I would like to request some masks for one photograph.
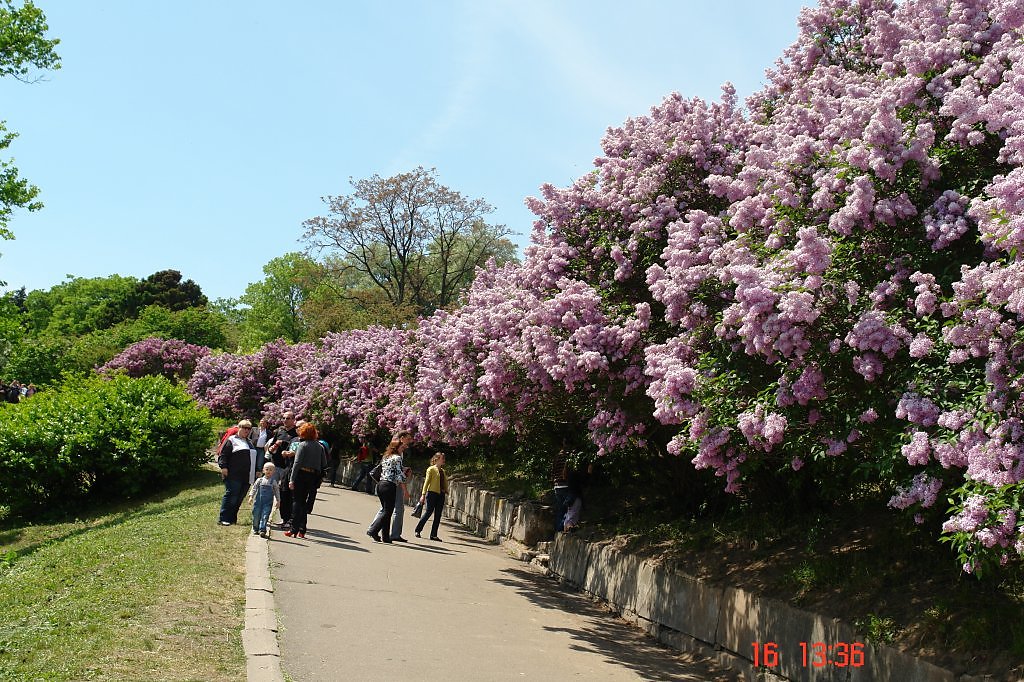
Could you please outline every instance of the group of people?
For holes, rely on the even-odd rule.
[[[308,515],[312,513],[318,489],[331,467],[330,447],[320,438],[315,425],[296,419],[293,412],[283,414],[283,425],[274,430],[267,419],[262,419],[257,430],[246,418],[227,431],[218,449],[217,458],[225,488],[218,522],[226,527],[237,523],[239,510],[247,492],[253,506],[252,529],[254,534],[269,538],[273,511],[279,510],[284,536],[304,538],[307,531]],[[412,470],[404,464],[404,454],[412,441],[412,434],[403,430],[392,439],[377,467],[372,467],[372,454],[364,441],[360,449],[361,476],[351,487],[355,490],[363,477],[376,483],[376,490],[381,506],[366,532],[377,542],[407,542],[402,536],[405,502],[409,497],[407,485]],[[437,452],[432,458],[426,474],[419,501],[425,508],[414,533],[419,538],[427,520],[434,517],[429,539],[441,542],[438,531],[448,483],[444,468],[444,453]],[[338,465],[335,459],[330,484],[335,484]]]
[[[33,384],[26,385],[17,381],[13,381],[8,384],[0,383],[0,400],[9,403],[17,403],[26,398],[30,397],[36,393],[38,388]]]
[[[315,503],[317,490],[329,466],[329,445],[321,439],[313,423],[296,420],[293,412],[283,414],[283,425],[273,430],[267,419],[261,420],[257,432],[249,420],[244,419],[226,433],[218,451],[217,459],[225,487],[218,523],[227,526],[237,523],[238,512],[246,493],[253,504],[253,533],[267,538],[270,531],[270,518],[275,508],[279,510],[282,528],[287,536],[305,537],[308,517]]]

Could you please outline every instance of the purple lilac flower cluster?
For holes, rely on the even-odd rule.
[[[1001,501],[1024,481],[1024,261],[1024,0],[824,0],[799,16],[800,36],[769,74],[769,84],[741,105],[730,85],[715,104],[673,94],[649,112],[607,132],[594,170],[565,189],[547,185],[528,204],[538,217],[524,264],[482,268],[460,308],[423,319],[414,329],[374,329],[331,335],[316,344],[269,345],[253,356],[216,355],[201,360],[189,389],[213,410],[234,412],[255,399],[272,412],[291,408],[366,435],[379,428],[412,428],[425,440],[461,443],[523,429],[534,419],[555,413],[581,420],[601,454],[644,445],[656,427],[670,432],[667,449],[724,478],[726,490],[741,490],[747,472],[772,461],[811,476],[816,462],[863,460],[888,472],[895,452],[902,458],[891,506],[902,509],[930,507],[944,487],[960,506],[944,527],[973,571],[992,553],[1024,548],[1020,530]]]
[[[187,380],[192,376],[200,360],[210,354],[210,348],[188,343],[175,339],[164,339],[157,337],[150,337],[129,346],[96,371],[108,375],[119,371],[136,378],[148,375],[160,375],[172,380]]]

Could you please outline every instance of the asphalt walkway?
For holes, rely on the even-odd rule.
[[[683,655],[661,646],[583,596],[570,591],[452,523],[442,521],[440,543],[428,540],[429,524],[420,540],[413,536],[415,520],[406,512],[404,535],[409,543],[377,544],[364,533],[379,506],[376,497],[346,489],[322,487],[304,539],[288,538],[276,530],[269,544],[270,571],[277,614],[281,669],[290,680],[305,682],[345,680],[638,680],[733,680],[736,675],[720,671],[712,662]]]

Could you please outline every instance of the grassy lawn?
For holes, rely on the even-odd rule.
[[[176,488],[128,505],[82,513],[80,518],[21,525],[4,522],[0,531],[0,680],[245,680],[245,662],[241,644],[243,621],[246,524],[224,528],[215,523],[223,488],[215,470],[187,474]],[[244,504],[239,517],[247,517]]]

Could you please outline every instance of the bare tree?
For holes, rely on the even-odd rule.
[[[328,251],[339,270],[336,274],[345,280],[355,270],[383,292],[390,304],[395,307],[414,305],[421,314],[450,306],[471,280],[476,268],[492,257],[504,260],[514,259],[515,247],[506,237],[512,234],[505,225],[490,225],[483,219],[495,209],[482,199],[470,199],[438,182],[435,170],[420,168],[385,179],[375,175],[368,179],[350,181],[354,191],[351,195],[324,197],[329,209],[328,215],[305,220],[303,238],[311,252]]]

